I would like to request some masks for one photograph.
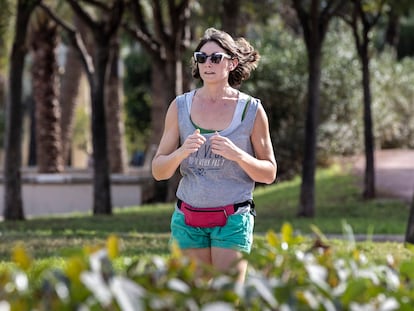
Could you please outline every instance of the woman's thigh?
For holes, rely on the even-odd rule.
[[[205,264],[212,265],[211,254],[211,249],[209,248],[189,248],[187,249],[182,249],[182,252],[185,256],[195,260],[199,263]]]
[[[212,247],[211,250],[212,265],[220,271],[228,273],[237,273],[238,277],[238,281],[243,282],[246,274],[248,264],[246,260],[241,257],[243,257],[242,253],[236,250],[224,248],[220,248]]]

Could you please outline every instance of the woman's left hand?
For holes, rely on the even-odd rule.
[[[210,138],[211,149],[213,153],[221,156],[229,160],[235,161],[238,157],[240,153],[240,148],[237,147],[231,140],[226,137],[221,136],[217,131],[216,134],[211,137]]]

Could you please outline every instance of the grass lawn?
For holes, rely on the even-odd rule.
[[[358,187],[359,183],[358,178],[343,172],[337,165],[329,169],[318,170],[316,178],[316,191],[315,218],[309,219],[296,217],[300,192],[300,178],[267,187],[258,187],[255,193],[255,200],[258,207],[258,215],[255,228],[256,232],[264,232],[270,229],[278,229],[283,222],[290,222],[296,230],[306,233],[310,233],[310,224],[316,225],[326,234],[335,234],[342,233],[342,224],[345,220],[353,229],[356,234],[391,234],[404,235],[409,213],[409,205],[394,199],[379,198],[371,201],[362,200],[362,190]]]
[[[57,260],[70,255],[86,246],[102,245],[110,234],[115,233],[122,239],[122,256],[129,257],[163,255],[168,255],[169,222],[173,204],[154,204],[120,209],[116,207],[112,216],[96,216],[81,214],[37,218],[15,222],[0,222],[0,261],[6,262],[10,260],[11,249],[17,242],[23,242],[36,259]],[[318,170],[316,184],[316,215],[313,219],[295,218],[300,190],[300,182],[298,178],[291,181],[282,182],[269,186],[258,186],[255,193],[257,212],[255,232],[257,240],[263,238],[263,234],[270,230],[279,232],[283,222],[289,222],[296,231],[305,234],[311,233],[311,225],[315,225],[325,234],[341,234],[344,220],[352,227],[355,234],[391,234],[404,235],[410,206],[397,200],[381,199],[370,201],[362,201],[357,178],[335,167]],[[368,253],[375,257],[390,253],[403,257],[412,255],[401,243],[377,243],[366,241],[360,245]],[[341,247],[341,241],[331,241]]]

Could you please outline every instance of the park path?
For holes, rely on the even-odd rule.
[[[375,178],[377,194],[380,197],[398,198],[408,203],[412,201],[414,190],[414,150],[404,149],[393,149],[389,150],[379,150],[375,152]],[[353,157],[353,168],[355,173],[362,177],[364,173],[365,165],[365,160],[364,156]]]
[[[414,188],[414,149],[410,150],[404,150],[399,149],[395,150],[379,150],[375,152],[375,171],[377,195],[380,197],[389,198],[397,198],[409,203],[412,199]],[[362,178],[363,178],[365,166],[365,159],[363,155],[359,155],[343,159],[347,167],[351,167],[353,172]],[[26,214],[30,217],[37,216],[44,214],[35,211],[25,210]],[[74,210],[67,210],[61,211],[58,213],[71,213],[76,211]],[[49,212],[49,214],[54,214],[53,212]]]
[[[402,149],[394,149],[390,150],[377,150],[374,157],[375,165],[375,180],[377,197],[381,198],[395,198],[407,203],[408,208],[413,198],[414,188],[414,150]],[[364,175],[365,165],[365,158],[363,154],[358,156],[354,156],[345,160],[346,165],[351,167],[353,171],[356,175],[361,177],[361,182]],[[375,235],[371,238],[376,241],[404,242],[405,238],[403,235]],[[357,235],[355,240],[366,240],[366,235]]]

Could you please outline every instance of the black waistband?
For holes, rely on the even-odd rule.
[[[243,202],[233,204],[234,208],[234,212],[236,212],[240,207],[244,207],[245,206],[250,205],[251,212],[252,211],[254,211],[254,207],[255,207],[254,201],[250,199]],[[177,199],[177,206],[180,210],[182,205],[183,201],[179,199]]]

